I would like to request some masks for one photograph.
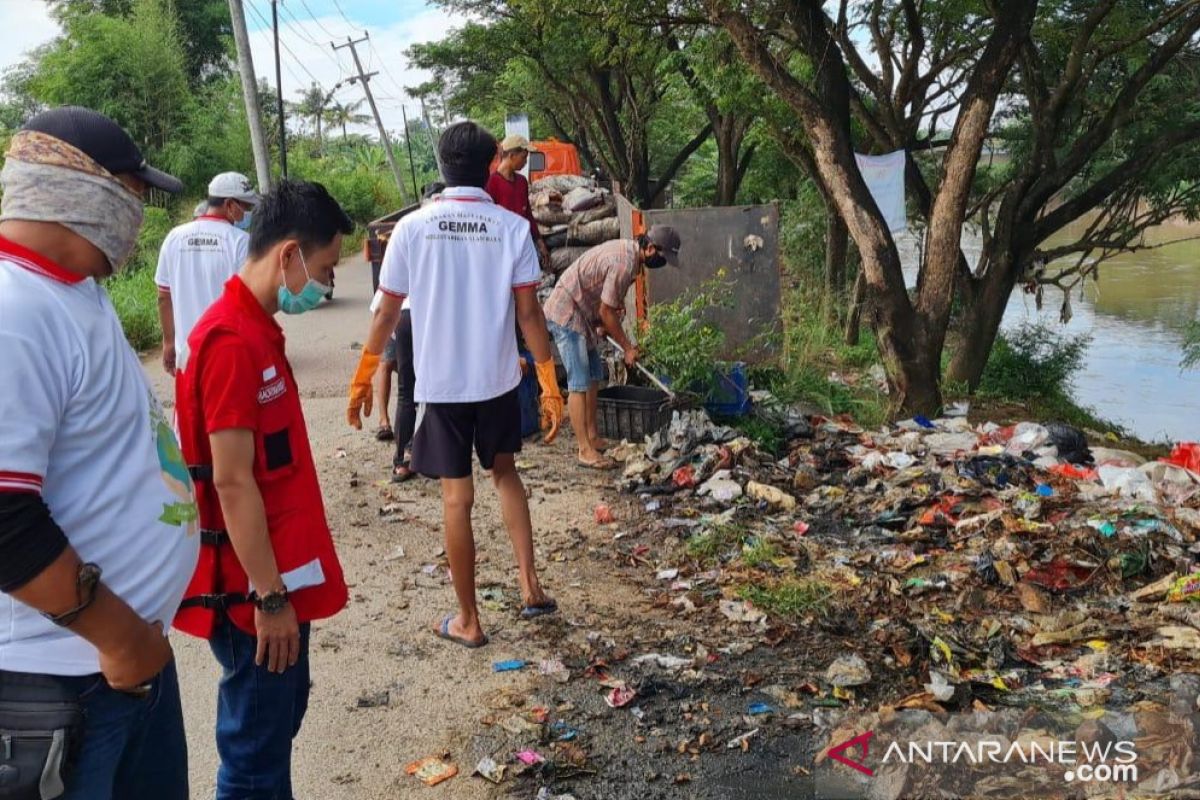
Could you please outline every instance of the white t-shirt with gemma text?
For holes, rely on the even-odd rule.
[[[238,272],[248,257],[249,236],[222,217],[201,216],[172,230],[165,239],[160,250],[155,279],[160,290],[171,295],[175,332],[176,366],[183,370],[188,356],[188,336],[202,315],[223,292],[225,283]]]
[[[496,204],[484,190],[471,187],[446,188],[439,199],[405,216],[395,226],[382,262],[379,286],[383,292],[410,298],[416,379],[415,400],[422,403],[458,403],[490,400],[511,391],[521,382],[516,337],[514,290],[538,286],[542,276],[528,221]]]
[[[0,386],[0,492],[38,492],[79,557],[102,567],[102,581],[146,620],[169,626],[196,565],[199,550],[198,519],[192,483],[174,433],[147,381],[138,358],[129,345],[104,288],[6,240],[0,239],[0,351],[3,365]],[[0,593],[0,670],[63,675],[84,675],[99,672],[97,652],[89,642],[43,618],[38,611]]]

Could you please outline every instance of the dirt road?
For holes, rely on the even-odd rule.
[[[604,657],[616,670],[628,655],[669,648],[696,658],[720,636],[702,624],[680,625],[663,603],[654,604],[654,566],[623,550],[642,509],[613,492],[613,476],[576,469],[569,434],[551,446],[529,445],[518,461],[530,495],[538,558],[546,587],[560,602],[562,614],[539,622],[520,621],[513,560],[494,494],[485,475],[477,475],[476,531],[480,587],[487,587],[484,622],[492,644],[474,652],[437,640],[430,625],[455,606],[442,549],[438,485],[419,479],[398,487],[388,483],[391,449],[344,423],[345,389],[368,324],[369,270],[359,258],[338,269],[336,300],[300,318],[280,316],[300,388],[329,518],[351,590],[351,603],[340,615],[315,625],[312,640],[312,702],[294,753],[295,792],[299,798],[344,799],[534,797],[543,782],[577,798],[801,796],[789,778],[798,744],[787,736],[747,757],[740,749],[726,750],[724,739],[753,724],[744,714],[747,696],[739,658],[722,655],[720,665],[691,682],[640,675],[638,712],[607,707],[594,670],[584,678],[584,669]],[[217,763],[213,736],[218,669],[205,643],[175,633],[190,752],[193,797],[211,796]],[[470,774],[484,755],[512,763],[515,751],[533,746],[561,763],[517,778],[513,762],[504,785],[496,786]],[[461,771],[457,778],[430,789],[403,771],[410,761],[447,753]],[[539,660],[561,658],[572,670],[569,685],[539,674]],[[154,359],[145,366],[162,398],[172,397],[170,382]],[[601,499],[613,505],[619,523],[599,527],[593,509]],[[493,662],[520,658],[532,663],[519,672],[493,672]],[[524,727],[522,720],[547,714],[567,727]]]

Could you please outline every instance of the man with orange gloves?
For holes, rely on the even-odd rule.
[[[438,636],[468,647],[480,647],[489,641],[481,628],[475,594],[475,548],[470,518],[474,499],[472,448],[484,469],[491,470],[518,565],[524,619],[555,612],[557,605],[540,587],[535,567],[529,506],[513,455],[521,449],[521,427],[517,388],[521,378],[515,330],[517,323],[533,356],[541,389],[541,412],[547,443],[555,438],[563,411],[545,320],[535,294],[541,275],[528,221],[496,205],[484,189],[497,145],[492,135],[468,120],[448,127],[437,144],[446,187],[439,200],[409,214],[396,225],[384,256],[379,286],[386,296],[376,311],[350,391],[348,422],[357,429],[371,410],[372,380],[386,338],[396,326],[403,298],[410,299],[416,376],[415,398],[420,407],[411,463],[415,472],[441,479],[446,548],[460,613],[446,615],[433,628]]]

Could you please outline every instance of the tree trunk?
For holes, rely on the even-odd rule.
[[[714,206],[729,206],[735,204],[739,185],[739,158],[743,136],[739,135],[739,122],[732,116],[726,115],[719,118],[719,124],[713,125],[718,157],[716,193],[714,199]]]
[[[966,383],[971,394],[979,385],[1003,318],[1004,313],[1016,282],[1016,270],[1011,267],[1011,260],[1007,260],[994,266],[976,287],[970,307],[965,312],[971,318],[971,324],[965,326],[961,341],[949,364],[946,375],[947,382]]]
[[[866,285],[864,274],[860,271],[856,279],[854,286],[844,332],[844,340],[847,346],[857,346],[860,340],[861,315],[864,302]]]
[[[825,283],[823,300],[825,322],[829,325],[834,325],[843,306],[846,280],[846,265],[848,250],[848,229],[832,205],[828,203],[826,210],[825,260],[824,277]]]

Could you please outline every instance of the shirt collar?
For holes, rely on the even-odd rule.
[[[255,322],[268,330],[270,340],[282,350],[284,341],[284,335],[282,329],[273,317],[264,310],[254,295],[238,275],[233,275],[224,286],[238,308]]]
[[[204,214],[196,218],[197,221],[202,220],[208,220],[220,222],[228,224],[232,224],[226,217],[212,214]]]
[[[482,202],[493,203],[491,196],[482,188],[467,186],[460,186],[458,187],[449,187],[443,190],[441,194],[441,199],[446,200],[455,200],[475,202]]]
[[[45,256],[8,239],[0,236],[0,258],[10,261],[27,270],[62,283],[70,285],[82,282],[86,276],[68,270]]]

